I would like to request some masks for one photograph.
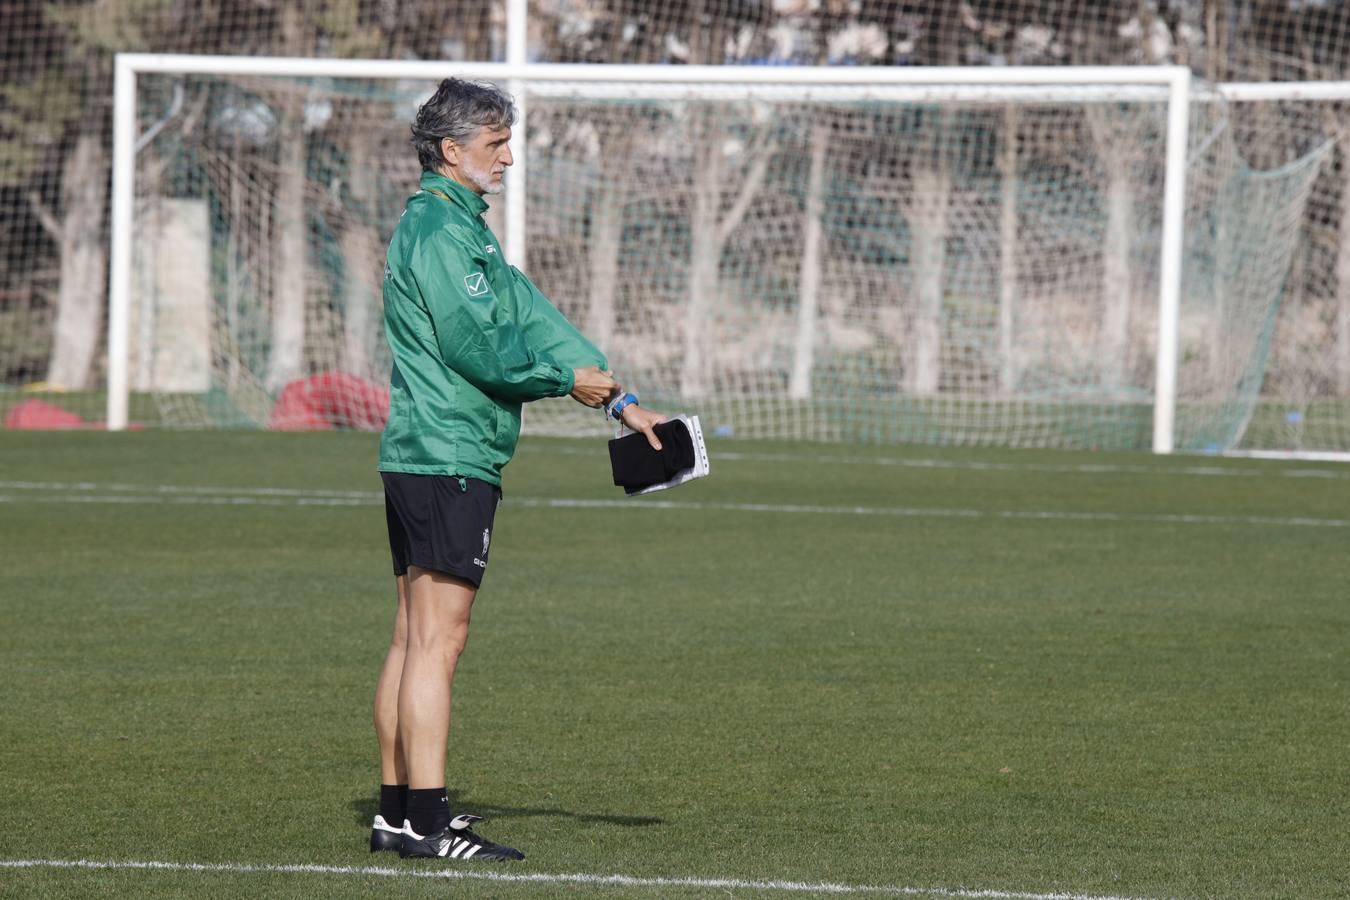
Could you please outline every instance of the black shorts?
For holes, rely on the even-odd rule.
[[[446,476],[382,472],[389,539],[395,575],[404,575],[410,565],[448,574],[480,586],[486,568],[492,528],[501,493],[499,487],[477,479]]]

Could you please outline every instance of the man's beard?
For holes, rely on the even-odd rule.
[[[485,194],[494,195],[502,193],[504,189],[504,177],[494,183],[491,174],[490,170],[477,170],[467,163],[462,166],[464,172],[471,182]]]

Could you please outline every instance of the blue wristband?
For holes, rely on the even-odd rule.
[[[629,392],[614,400],[607,410],[609,414],[615,421],[621,421],[621,413],[628,405],[639,405],[637,396],[633,393]]]

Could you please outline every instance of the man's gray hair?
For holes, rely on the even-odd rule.
[[[510,95],[494,85],[452,78],[441,81],[436,93],[420,106],[411,127],[411,140],[423,169],[437,171],[445,161],[441,151],[441,139],[449,138],[460,144],[467,144],[482,127],[502,128],[512,126],[516,117],[516,107]]]

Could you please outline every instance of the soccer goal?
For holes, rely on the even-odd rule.
[[[151,397],[157,423],[172,427],[378,427],[389,362],[381,329],[379,288],[385,242],[418,175],[406,132],[415,107],[449,74],[509,83],[522,107],[506,194],[489,214],[511,262],[526,270],[653,406],[700,415],[711,434],[766,438],[1023,446],[1225,450],[1237,444],[1253,413],[1308,191],[1328,150],[1316,147],[1274,172],[1252,171],[1236,150],[1223,97],[1193,90],[1186,68],[818,68],[526,65],[124,55],[116,63],[108,414],[110,427],[126,427],[129,395]],[[542,401],[527,410],[526,430],[546,434],[600,434],[605,424],[568,401]]]

